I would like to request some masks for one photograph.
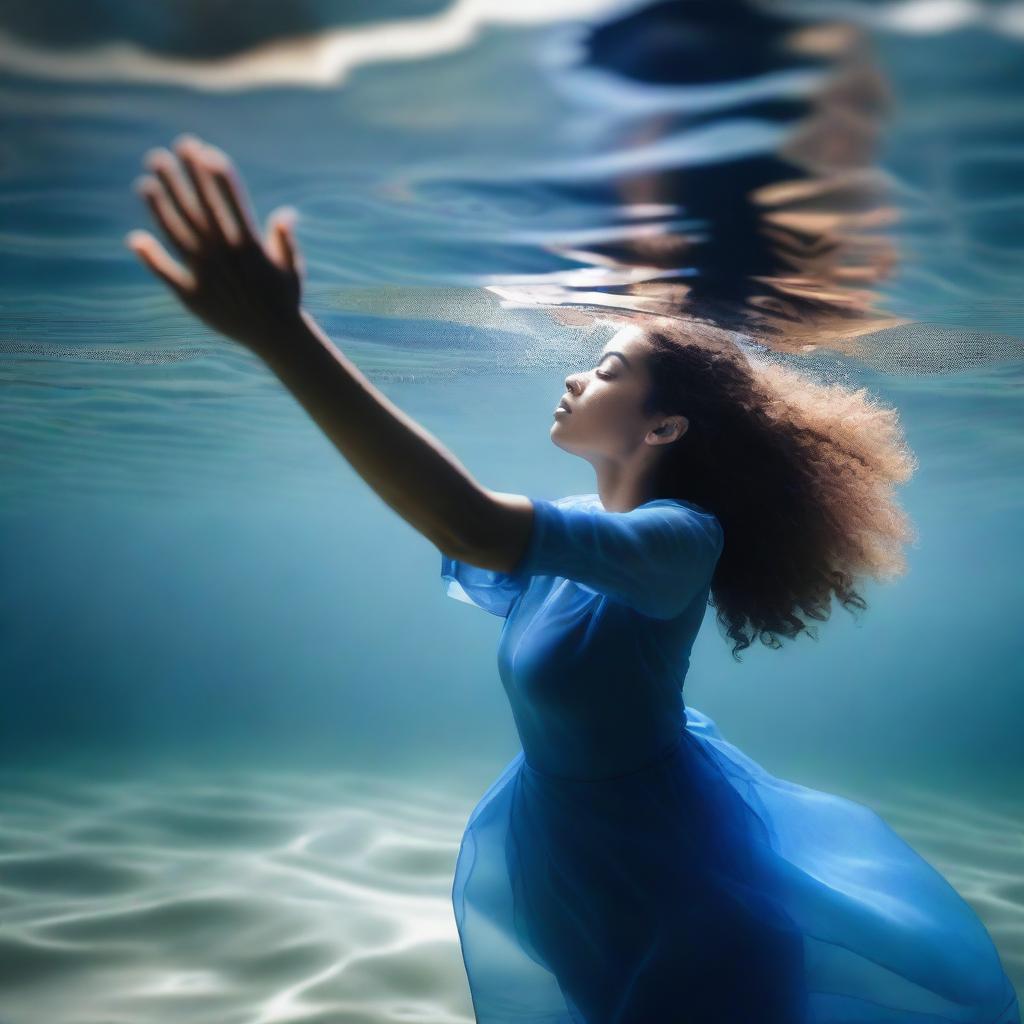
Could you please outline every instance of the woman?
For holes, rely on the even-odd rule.
[[[593,463],[598,491],[551,501],[491,491],[474,480],[440,443],[375,389],[300,307],[302,260],[284,210],[272,215],[265,242],[254,226],[239,177],[224,153],[186,135],[175,144],[185,178],[168,150],[154,150],[140,191],[187,266],[177,265],[152,235],[135,231],[126,241],[195,315],[263,358],[378,495],[439,548],[447,593],[504,618],[498,661],[523,748],[484,795],[467,822],[451,894],[477,1019],[482,1022],[757,1024],[1020,1022],[1018,1003],[985,927],[949,884],[869,809],[774,778],[720,736],[711,719],[683,705],[681,690],[692,646],[710,596],[736,656],[756,638],[771,646],[810,629],[802,617],[825,620],[833,594],[847,609],[866,607],[852,586],[856,575],[891,576],[902,568],[901,546],[912,533],[890,490],[914,469],[892,411],[778,366],[754,365],[711,325],[655,319],[621,329],[589,372],[571,375],[551,429],[553,442]]]

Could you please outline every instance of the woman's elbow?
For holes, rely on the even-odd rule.
[[[520,565],[526,552],[532,530],[534,511],[532,501],[526,495],[489,491],[484,491],[467,519],[459,545],[462,559],[476,566],[498,572],[510,573]]]

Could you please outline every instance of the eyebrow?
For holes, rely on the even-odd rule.
[[[610,350],[602,354],[601,358],[598,361],[598,366],[606,358],[610,356],[618,356],[626,367],[631,368],[630,361],[620,352],[614,350]]]

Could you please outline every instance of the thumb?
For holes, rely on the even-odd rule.
[[[294,207],[286,206],[274,210],[268,218],[266,232],[268,237],[267,246],[268,252],[272,260],[283,269],[287,269],[297,274],[301,272],[301,261],[292,231],[294,223],[298,218],[298,214]]]

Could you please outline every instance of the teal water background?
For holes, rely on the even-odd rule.
[[[607,327],[566,327],[538,308],[510,303],[494,288],[580,281],[571,250],[630,221],[629,211],[566,194],[564,183],[613,174],[623,160],[666,160],[663,150],[621,154],[607,148],[609,112],[561,64],[573,38],[554,5],[503,18],[485,5],[459,5],[478,20],[445,22],[441,4],[389,6],[391,16],[420,20],[418,59],[396,60],[365,34],[380,12],[351,7],[347,24],[320,6],[314,41],[343,30],[357,59],[340,79],[322,75],[310,41],[262,62],[231,63],[244,44],[284,38],[268,12],[224,38],[169,12],[164,33],[150,36],[125,13],[74,27],[54,16],[8,25],[0,97],[6,123],[0,197],[0,1022],[11,1024],[111,1021],[469,1021],[471,1012],[448,895],[461,830],[474,803],[519,748],[494,661],[500,620],[443,597],[439,552],[375,496],[259,361],[191,319],[121,243],[128,229],[153,226],[131,185],[146,150],[189,130],[227,150],[241,168],[260,219],[281,203],[295,204],[308,271],[305,306],[376,385],[445,444],[487,487],[545,497],[595,490],[590,467],[553,446],[547,434],[564,379],[607,340]],[[708,612],[683,693],[745,751],[778,776],[869,803],[945,874],[983,917],[1019,990],[1024,982],[1024,755],[1020,664],[1022,387],[1019,34],[993,17],[919,32],[877,16],[875,44],[899,104],[879,154],[903,217],[892,229],[904,261],[884,287],[885,306],[918,323],[880,336],[869,359],[815,352],[808,364],[895,403],[921,468],[900,495],[920,534],[903,579],[862,588],[870,607],[857,623],[839,608],[815,642],[805,637],[779,651],[751,648],[737,665]],[[730,119],[725,104],[701,142],[713,155],[772,143],[755,118]],[[149,48],[130,60],[93,47],[126,36]],[[671,137],[670,158],[683,159],[695,140]]]

